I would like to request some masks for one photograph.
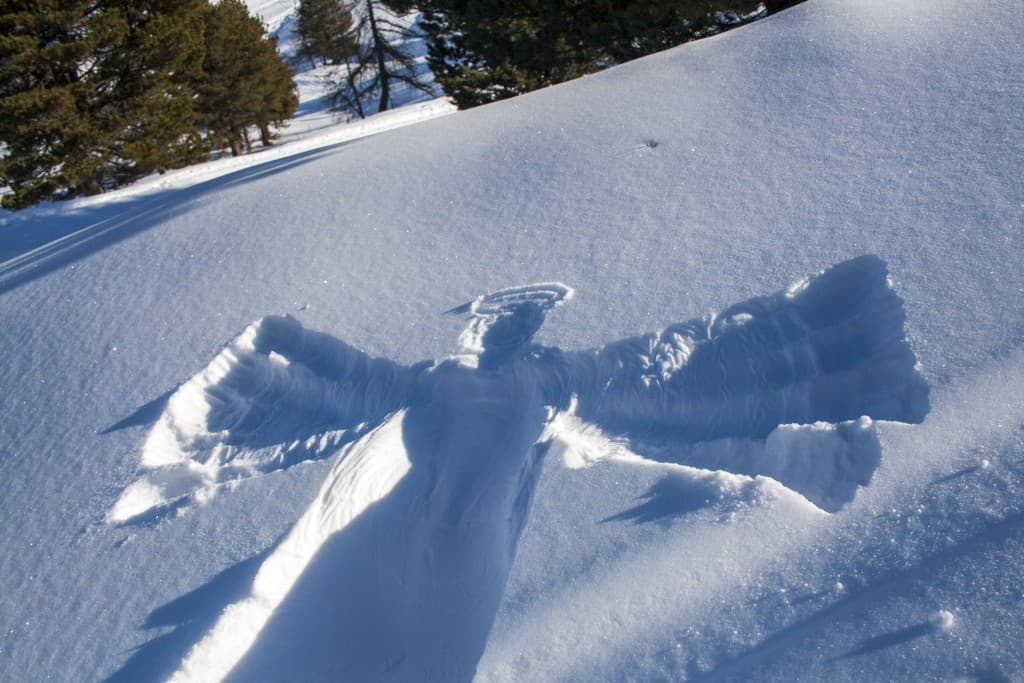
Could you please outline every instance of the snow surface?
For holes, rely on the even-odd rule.
[[[237,667],[236,677],[301,680],[338,666],[337,653],[365,646],[351,662],[399,679],[543,680],[1016,680],[1024,676],[1024,349],[1023,16],[1014,3],[812,1],[755,24],[554,88],[332,147],[298,152],[214,178],[201,173],[175,187],[42,207],[0,218],[0,549],[0,679],[161,680]],[[901,360],[883,376],[909,392],[899,411],[880,411],[874,399],[854,413],[811,413],[770,425],[724,410],[725,431],[694,438],[701,421],[642,440],[632,419],[658,420],[661,399],[630,414],[628,401],[593,402],[583,390],[555,410],[512,414],[537,377],[458,360],[462,316],[441,314],[479,294],[529,282],[570,283],[576,296],[540,324],[528,305],[491,342],[528,338],[566,358],[598,358],[610,347],[646,391],[694,367],[702,347],[726,367],[760,377],[758,319],[785,320],[786,301],[815,300],[814,311],[880,311],[834,341],[861,340],[836,357],[874,359],[865,349],[883,341]],[[337,389],[338,369],[358,357],[428,373],[438,394],[419,404],[368,401],[375,424],[357,423]],[[214,463],[181,489],[162,489],[161,475],[197,462]],[[830,290],[812,278],[832,265],[853,263],[864,272]],[[125,515],[111,514],[138,481],[153,485]],[[718,321],[720,337],[697,338],[683,321]],[[227,408],[267,405],[253,395],[279,401],[261,416]],[[419,438],[411,450],[404,437],[417,405]],[[446,524],[471,509],[462,526]]]
[[[572,290],[559,282],[503,289],[450,311],[471,316],[455,357],[404,367],[359,353],[327,335],[307,332],[294,318],[264,318],[248,328],[202,371],[172,394],[143,447],[144,478],[126,488],[107,519],[125,523],[208,500],[223,484],[333,453],[352,429],[356,442],[340,452],[314,503],[258,570],[250,596],[231,606],[187,657],[175,679],[287,680],[299,672],[312,679],[405,680],[459,680],[471,678],[497,611],[544,457],[553,444],[575,444],[584,419],[636,443],[665,443],[652,460],[615,453],[602,433],[590,431],[592,451],[632,462],[676,461],[682,466],[652,487],[648,502],[607,519],[653,521],[672,508],[711,497],[761,490],[763,483],[722,470],[768,475],[831,512],[842,508],[878,468],[879,450],[870,417],[843,423],[789,424],[787,419],[852,418],[867,413],[919,422],[927,412],[927,390],[902,335],[902,312],[878,258],[862,257],[834,267],[800,288],[732,307],[724,317],[683,326],[658,340],[625,339],[597,351],[567,353],[529,343],[550,309],[571,298]],[[699,444],[716,453],[714,472],[700,456],[684,447]],[[665,355],[676,360],[670,368],[655,361]],[[380,425],[362,437],[362,425]]]

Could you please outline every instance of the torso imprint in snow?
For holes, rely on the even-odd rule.
[[[671,326],[661,332],[618,341],[596,350],[565,352],[531,343],[549,310],[572,297],[572,289],[557,283],[502,290],[450,311],[470,318],[454,357],[407,367],[366,355],[327,335],[305,330],[292,318],[263,318],[222,351],[210,366],[173,393],[142,449],[146,475],[126,490],[107,518],[123,525],[206,498],[223,483],[337,453],[335,462],[315,501],[263,563],[248,597],[228,607],[210,632],[191,649],[173,680],[342,680],[463,681],[471,679],[496,615],[546,451],[559,436],[559,415],[569,415],[645,456],[700,467],[773,477],[827,512],[839,509],[869,482],[881,455],[871,418],[920,422],[928,410],[928,390],[903,335],[903,303],[888,285],[885,263],[873,256],[850,260],[776,294],[743,302],[719,314]]]

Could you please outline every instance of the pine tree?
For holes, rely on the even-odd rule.
[[[201,73],[194,85],[197,97],[194,105],[209,144],[215,147],[227,146],[237,156],[250,147],[249,127],[258,127],[263,144],[271,144],[270,126],[282,123],[293,115],[298,103],[291,72],[277,54],[275,39],[268,37],[261,21],[249,14],[246,5],[240,0],[223,0],[207,7],[205,21],[205,56]]]
[[[268,147],[277,136],[271,132],[271,127],[279,127],[294,116],[299,103],[293,72],[278,55],[276,37],[271,37],[267,41],[271,49],[264,54],[265,63],[263,77],[260,82],[260,96],[254,122],[260,133],[261,144]]]
[[[3,146],[3,157],[0,161],[0,178],[14,192],[4,197],[4,206],[13,207],[29,204],[60,191],[70,184],[81,184],[87,174],[69,172],[67,160],[81,161],[93,135],[89,119],[83,117],[77,103],[86,99],[88,85],[80,77],[79,68],[95,50],[100,34],[85,22],[83,3],[52,0],[48,2],[7,2],[0,11],[0,142]]]
[[[351,12],[342,0],[301,0],[297,10],[297,31],[301,40],[299,56],[307,58],[315,68],[315,59],[320,59],[323,64],[337,64],[358,53],[355,25]]]
[[[110,150],[112,161],[107,164],[105,176],[115,186],[121,186],[151,172],[180,167],[206,158],[195,128],[196,121],[193,111],[193,75],[199,72],[204,54],[202,35],[205,0],[151,0],[128,3],[107,0],[127,26],[125,37],[107,59],[97,61],[102,66],[100,82],[111,89],[108,97],[99,99],[102,103],[101,117],[114,140]]]
[[[202,0],[141,0],[130,4],[108,0],[9,0],[0,7],[0,181],[13,191],[2,198],[5,207],[16,208],[49,198],[64,198],[118,186],[150,172],[186,164],[200,152],[191,114],[190,79],[202,60],[201,21]]]

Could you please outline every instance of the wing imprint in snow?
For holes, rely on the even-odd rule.
[[[255,322],[229,344],[206,367],[173,392],[145,440],[140,458],[144,474],[126,489],[108,514],[108,522],[123,523],[209,496],[221,485],[328,456],[400,406],[423,365],[407,368],[387,360],[373,358],[331,336],[307,330],[293,317],[267,316]]]
[[[880,450],[872,419],[920,423],[929,411],[928,387],[917,368],[915,355],[905,340],[903,300],[890,288],[885,263],[875,256],[863,256],[837,265],[778,293],[736,304],[719,314],[670,326],[661,332],[614,342],[599,350],[566,354],[567,376],[564,387],[576,397],[574,414],[610,435],[625,439],[632,449],[654,459],[743,474],[772,476],[826,510],[833,512],[852,500],[858,486],[866,485],[880,462]]]

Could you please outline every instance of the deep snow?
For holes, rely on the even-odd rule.
[[[574,414],[559,412],[512,564],[483,576],[478,606],[494,602],[501,571],[509,577],[494,610],[492,629],[466,627],[463,653],[480,648],[479,680],[1011,679],[1024,675],[1023,487],[1024,481],[1024,236],[1022,39],[1024,18],[1014,3],[813,1],[750,26],[528,96],[167,190],[71,203],[0,217],[0,358],[0,548],[0,679],[147,680],[167,678],[189,660],[229,605],[243,606],[294,536],[309,525],[329,475],[366,462],[384,488],[401,476],[400,450],[387,445],[410,413],[395,413],[380,427],[336,424],[334,398],[318,404],[308,428],[356,429],[341,458],[307,436],[255,430],[254,435],[302,441],[288,468],[286,450],[233,444],[248,473],[204,496],[205,479],[177,509],[107,519],[126,489],[151,474],[142,458],[175,401],[252,321],[299,320],[281,326],[403,366],[450,356],[464,321],[441,313],[480,293],[526,282],[567,282],[577,295],[548,318],[535,341],[570,354],[720,311],[864,254],[886,262],[899,319],[929,393],[909,414],[800,416],[808,427],[735,435],[714,448],[641,442],[594,418],[581,394]],[[248,672],[289,665],[282,651],[325,652],[332,627],[345,628],[402,671],[401,637],[377,639],[346,619],[306,620],[312,606],[386,579],[340,548],[320,554],[268,624],[242,663]],[[477,529],[473,547],[447,535],[408,531],[403,547],[366,529],[403,520],[354,514],[369,498],[338,497],[361,524],[343,539],[359,548],[379,542],[386,557],[439,552],[440,566],[504,542]],[[878,458],[851,475],[869,485],[832,494],[831,514],[809,500],[802,463],[853,452]],[[468,606],[408,584],[390,614],[412,609],[406,595],[426,595],[425,615]],[[773,471],[723,467],[735,455],[769,461]],[[252,374],[291,396],[269,366]],[[161,442],[194,454],[208,445],[180,440]],[[270,415],[309,414],[286,402]],[[308,630],[306,640],[288,643],[296,624]],[[408,618],[410,630],[438,622]]]

